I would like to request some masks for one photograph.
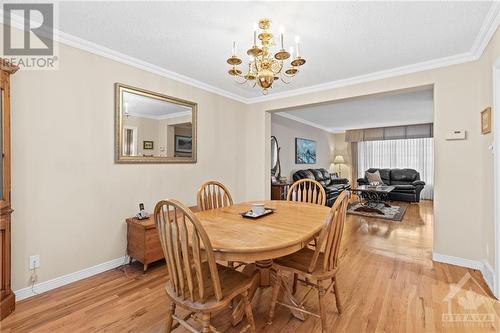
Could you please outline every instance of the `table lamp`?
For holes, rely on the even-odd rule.
[[[333,163],[339,165],[339,178],[341,178],[341,165],[346,163],[345,162],[344,157],[342,155],[339,155],[335,156]]]

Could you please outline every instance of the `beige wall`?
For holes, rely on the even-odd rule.
[[[286,176],[289,180],[292,179],[293,173],[298,170],[313,168],[324,168],[329,170],[332,159],[331,155],[334,149],[333,140],[329,132],[277,115],[272,115],[271,134],[277,137],[280,148],[281,175]],[[316,141],[316,164],[295,164],[295,138],[303,138]]]
[[[155,203],[162,198],[177,198],[189,205],[194,205],[196,192],[200,184],[209,179],[217,179],[227,184],[236,201],[244,200],[246,191],[240,180],[245,175],[244,152],[245,133],[240,126],[245,123],[246,106],[238,102],[67,46],[60,46],[60,69],[56,71],[20,71],[12,77],[12,205],[14,209],[12,230],[13,290],[29,286],[28,259],[30,255],[41,254],[41,266],[38,272],[39,282],[81,270],[125,255],[126,247],[126,230],[124,219],[138,212],[138,202],[144,202],[147,210],[151,212]],[[194,164],[123,165],[114,163],[114,82],[127,84],[198,103],[198,162]]]
[[[251,106],[253,111],[246,118],[253,124],[252,131],[247,131],[247,146],[251,146],[261,159],[255,162],[255,167],[247,169],[247,187],[261,195],[266,194],[257,187],[267,188],[267,184],[250,184],[249,179],[263,179],[268,183],[269,145],[262,146],[260,152],[255,150],[260,138],[266,137],[270,123],[270,115],[264,111],[358,96],[426,85],[434,85],[435,173],[435,229],[433,249],[435,253],[475,260],[487,258],[492,267],[494,263],[493,249],[492,188],[492,160],[487,147],[492,142],[492,135],[482,136],[480,132],[480,111],[491,104],[491,73],[492,59],[498,57],[499,35],[497,31],[485,54],[477,61],[385,79],[265,102]],[[445,141],[446,132],[457,129],[464,129],[468,131],[468,139],[464,141]],[[467,182],[467,193],[475,195],[465,195],[463,182],[456,180],[471,176],[475,179],[478,174],[482,180]],[[489,247],[489,255],[485,254]]]
[[[218,179],[227,184],[237,201],[269,197],[271,116],[264,111],[430,84],[434,84],[435,168],[435,225],[434,252],[475,260],[486,259],[494,265],[492,158],[487,148],[491,143],[493,135],[481,136],[479,111],[492,104],[491,65],[500,54],[500,37],[498,31],[485,53],[479,61],[251,105],[247,105],[67,46],[60,46],[60,69],[56,71],[21,71],[12,78],[12,203],[15,210],[13,217],[13,290],[29,285],[28,256],[40,253],[42,265],[38,272],[40,282],[117,258],[125,254],[126,240],[124,218],[136,214],[138,202],[144,202],[150,212],[157,199],[173,197],[193,206],[197,187],[208,178]],[[119,165],[114,163],[114,82],[119,82],[193,101],[198,103],[198,160],[197,164]],[[445,132],[463,128],[469,132],[467,141],[445,141]],[[468,182],[465,196],[463,183],[457,180],[465,178],[480,179]]]
[[[342,178],[346,178],[350,180],[352,184],[354,184],[351,175],[351,171],[350,167],[352,159],[349,144],[345,140],[345,132],[341,133],[331,134],[331,138],[334,143],[334,156],[340,155],[343,156],[346,163],[340,166],[341,176]],[[335,172],[338,172],[339,168],[339,164],[334,166]]]
[[[480,155],[476,165],[480,166],[473,169],[472,173],[479,182],[481,189],[480,193],[482,204],[479,210],[479,222],[481,222],[481,244],[483,244],[486,259],[494,269],[495,267],[495,238],[494,215],[493,159],[493,155],[488,148],[493,142],[493,132],[486,135],[480,135]],[[493,76],[492,69],[495,63],[500,57],[500,30],[497,31],[478,63],[478,73],[482,77],[477,83],[476,89],[478,90],[480,110],[488,106],[493,106]],[[497,116],[499,111],[492,109],[492,113],[493,117]]]

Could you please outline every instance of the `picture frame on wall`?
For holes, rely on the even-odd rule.
[[[143,141],[143,149],[146,150],[153,150],[154,148],[154,142],[152,141]]]
[[[308,139],[300,138],[295,138],[295,164],[316,164],[316,141]]]
[[[481,133],[483,134],[487,134],[491,132],[492,128],[491,108],[492,107],[488,107],[482,111],[481,114]]]
[[[175,152],[178,153],[192,153],[192,137],[188,136],[175,135]]]

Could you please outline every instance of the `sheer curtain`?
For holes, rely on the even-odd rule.
[[[420,174],[421,180],[425,181],[426,185],[421,194],[421,199],[433,199],[434,161],[434,151],[433,138],[420,138],[418,139],[386,140],[380,141],[366,141],[358,142],[358,177],[364,177],[364,172],[370,168],[409,168],[417,170]]]

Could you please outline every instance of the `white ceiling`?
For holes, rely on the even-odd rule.
[[[274,23],[274,32],[278,31],[280,24],[285,27],[286,44],[292,41],[294,35],[300,34],[302,43],[302,54],[308,60],[299,76],[289,85],[275,87],[270,94],[329,83],[411,65],[436,63],[436,59],[460,61],[461,55],[468,54],[486,38],[487,23],[492,24],[491,13],[498,14],[491,2],[471,1],[467,2],[232,2],[122,2],[69,1],[59,3],[59,30],[76,38],[68,38],[75,44],[91,41],[94,49],[97,45],[114,51],[114,58],[126,58],[128,63],[136,61],[141,66],[164,70],[170,75],[184,81],[192,79],[196,85],[243,99],[261,97],[261,90],[238,85],[227,74],[228,66],[225,61],[230,54],[233,39],[238,42],[240,52],[251,45],[252,37],[252,24],[261,17],[270,16]],[[98,51],[108,53],[105,48]]]
[[[369,128],[428,123],[433,122],[433,91],[431,87],[428,88],[403,92],[394,92],[350,99],[342,101],[325,103],[315,105],[298,107],[277,114],[332,132],[340,132],[350,129]]]
[[[191,108],[173,103],[169,103],[165,101],[144,96],[127,92],[123,92],[123,107],[124,105],[123,113],[134,116],[155,119],[165,119],[183,116],[191,114]]]

